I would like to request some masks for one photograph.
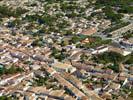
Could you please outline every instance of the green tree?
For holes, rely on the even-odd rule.
[[[109,63],[118,64],[124,60],[125,59],[124,56],[121,55],[121,54],[114,52],[104,52],[104,53],[97,55],[92,58],[95,62],[106,64]]]

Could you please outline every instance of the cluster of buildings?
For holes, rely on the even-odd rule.
[[[19,7],[29,10],[24,14],[23,14],[17,18],[12,17],[8,18],[2,18],[2,21],[0,25],[0,97],[3,96],[11,97],[12,99],[23,100],[110,100],[115,99],[122,100],[127,99],[132,94],[130,90],[133,89],[133,64],[126,64],[122,62],[118,64],[119,68],[119,72],[117,72],[112,68],[109,67],[114,65],[113,63],[109,63],[105,64],[96,62],[92,60],[92,57],[108,52],[114,52],[119,54],[128,59],[132,57],[133,49],[133,38],[132,36],[127,39],[123,38],[123,33],[130,31],[132,35],[132,29],[133,25],[132,23],[128,25],[114,31],[106,34],[113,36],[109,37],[106,37],[105,33],[101,33],[106,29],[109,28],[112,24],[110,20],[103,18],[100,19],[95,16],[89,20],[85,19],[85,18],[90,16],[94,13],[102,13],[102,9],[95,9],[88,1],[86,4],[86,0],[77,0],[76,4],[81,5],[81,8],[84,9],[88,7],[80,17],[70,18],[66,15],[72,12],[70,11],[65,13],[61,10],[61,4],[67,4],[71,1],[67,0],[63,3],[59,4],[60,3],[49,3],[48,4],[49,0],[45,0],[45,4],[43,0],[11,0],[13,1],[6,0],[2,0],[0,3],[1,5],[5,4],[14,8]],[[60,14],[64,17],[58,17],[56,21],[63,24],[58,26],[57,22],[52,21],[47,19],[52,22],[52,26],[46,25],[41,19],[33,20],[37,18],[36,17],[45,15],[46,13],[51,16]],[[96,42],[94,37],[100,37],[101,41],[110,39],[112,41],[111,44],[103,44],[99,46],[92,48],[88,48],[78,47],[77,44],[92,44]],[[72,39],[75,35],[78,37],[82,36],[89,37],[79,41],[76,43],[72,43]],[[12,71],[11,66],[23,69],[21,72],[17,71],[12,73],[8,73],[3,70],[8,69]],[[63,35],[63,30],[57,28],[65,26],[63,26],[67,21],[69,25],[63,29],[64,30],[70,30],[73,32]],[[9,22],[17,21],[15,20],[19,21],[17,25],[13,27],[9,27]],[[74,13],[79,14],[78,10],[74,10]],[[54,32],[52,31],[56,29],[60,31]],[[67,43],[62,44],[66,39]],[[126,94],[124,89],[128,89]],[[28,16],[30,16],[28,20]],[[61,60],[57,59],[60,58]]]
[[[27,98],[29,100],[32,98],[41,98],[39,99],[45,98],[46,100],[50,98],[57,98],[64,99],[66,100],[71,98],[72,100],[86,98],[82,100],[84,100],[88,98],[96,100],[99,100],[103,98],[107,98],[111,99],[112,97],[112,93],[119,93],[119,91],[122,87],[126,86],[131,88],[133,83],[133,78],[132,74],[133,70],[131,66],[130,65],[131,68],[128,72],[127,68],[130,67],[127,65],[123,65],[122,63],[121,68],[123,69],[121,73],[115,73],[113,70],[109,69],[104,69],[105,65],[101,64],[98,64],[91,61],[85,61],[84,63],[80,63],[80,57],[83,53],[90,57],[93,55],[101,54],[102,53],[111,51],[120,53],[124,56],[130,55],[132,51],[128,52],[127,53],[124,49],[109,45],[101,46],[94,49],[89,50],[85,50],[77,48],[73,46],[71,46],[73,49],[70,48],[70,46],[64,48],[69,52],[70,56],[70,57],[62,62],[60,62],[56,59],[52,58],[50,58],[50,56],[52,52],[50,48],[48,47],[34,47],[33,48],[32,43],[35,39],[28,37],[30,36],[22,36],[24,35],[18,33],[16,36],[12,36],[11,34],[6,32],[5,34],[1,34],[0,52],[1,56],[0,57],[0,64],[6,66],[7,68],[13,64],[17,67],[23,68],[24,72],[20,73],[16,73],[12,75],[2,75],[0,83],[1,89],[1,96],[4,95],[14,95],[19,98],[23,100],[23,98]],[[43,68],[44,68],[46,72],[50,74],[49,78],[52,77],[56,79],[57,80],[56,85],[63,86],[57,90],[50,90],[53,88],[47,89],[46,86],[37,87],[32,86],[33,82],[34,79],[36,74],[42,77],[45,77],[45,74],[43,74],[43,71],[39,72],[37,71],[42,69]],[[65,91],[69,91],[70,93],[69,95],[65,93]],[[124,96],[127,97],[128,94]],[[22,88],[17,88],[20,87]]]

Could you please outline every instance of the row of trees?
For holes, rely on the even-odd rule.
[[[96,3],[98,5],[112,6],[118,6],[123,5],[127,5],[131,4],[132,0],[97,0]]]
[[[118,53],[114,52],[105,52],[103,53],[95,56],[91,59],[98,63],[108,64],[109,63],[117,64],[121,62],[125,59],[125,57]]]
[[[115,30],[119,29],[130,24],[129,22],[119,22],[119,23],[112,27],[107,29],[104,31],[105,33],[114,31]]]
[[[94,42],[87,43],[82,45],[84,48],[94,48],[102,45],[111,44],[112,42],[112,40],[108,39],[109,40],[96,39],[95,38]]]
[[[13,10],[13,9],[8,7],[4,5],[2,6],[0,6],[0,17],[9,17],[13,16],[14,17],[18,17],[22,14],[26,13],[28,11],[25,9],[20,8],[20,7]]]
[[[0,76],[6,74],[14,74],[18,72],[23,72],[23,69],[19,67],[11,66],[11,67],[7,69],[6,67],[0,68]]]
[[[97,55],[93,56],[92,59],[93,61],[97,63],[108,64],[113,64],[106,67],[109,68],[116,72],[119,72],[119,65],[120,63],[129,64],[133,64],[133,54],[131,54],[127,56],[126,57],[118,53],[114,52],[104,52],[104,53]]]
[[[71,42],[75,44],[76,43],[81,41],[87,38],[89,38],[87,39],[91,41],[90,42],[83,44],[79,43],[81,44],[77,44],[77,47],[92,48],[105,44],[110,44],[112,41],[110,39],[106,40],[103,40],[102,38],[95,36],[85,36],[83,35],[79,36],[75,35],[77,36],[73,36],[71,40]]]

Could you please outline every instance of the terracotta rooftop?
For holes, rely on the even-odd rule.
[[[96,28],[90,28],[82,32],[82,34],[87,35],[91,35],[97,32]]]

